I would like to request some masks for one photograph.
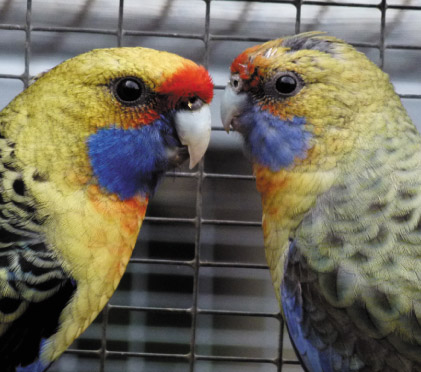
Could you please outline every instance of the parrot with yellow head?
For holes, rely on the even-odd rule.
[[[167,168],[179,165],[190,156],[190,167],[194,166],[204,154],[210,139],[210,115],[209,104],[213,95],[213,84],[207,71],[193,62],[173,54],[144,48],[113,48],[94,50],[66,61],[39,77],[0,113],[0,370],[4,372],[43,372],[86,329],[105,305],[117,287],[132,253],[145,213],[149,199]]]
[[[238,56],[231,66],[231,78],[225,92],[221,113],[224,126],[228,130],[232,127],[244,137],[246,151],[252,162],[257,185],[262,201],[265,252],[273,284],[290,336],[304,368],[312,372],[354,371],[403,372],[421,371],[421,137],[405,110],[387,75],[361,53],[343,41],[317,32],[310,32],[275,40],[249,48]]]

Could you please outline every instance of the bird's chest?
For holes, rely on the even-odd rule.
[[[333,172],[291,172],[284,170],[277,172],[271,172],[268,168],[256,166],[254,170],[256,177],[257,190],[261,193],[263,214],[263,228],[265,239],[265,247],[268,248],[272,246],[275,249],[282,245],[280,239],[287,239],[292,237],[297,227],[311,208],[315,205],[318,196],[327,190],[332,184],[334,177]]]
[[[55,358],[70,345],[73,340],[80,335],[93,320],[108,301],[117,287],[129,261],[146,211],[147,199],[133,198],[124,202],[116,198],[103,195],[96,186],[90,186],[89,190],[83,194],[73,195],[73,201],[62,200],[63,213],[54,212],[54,217],[49,220],[49,230],[46,238],[55,249],[65,271],[75,282],[77,289],[73,297],[61,314],[59,331],[49,339],[48,346],[43,352],[43,358],[48,361]]]
[[[82,194],[74,194],[66,200],[62,199],[63,212],[57,211],[49,223],[48,240],[54,247],[62,262],[64,268],[75,281],[89,283],[93,291],[112,293],[117,285],[129,260],[137,238],[138,233],[146,211],[147,200],[137,197],[124,201],[112,196],[102,194],[98,186],[89,186],[88,190]]]

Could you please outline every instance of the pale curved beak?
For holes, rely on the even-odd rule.
[[[225,89],[223,98],[221,106],[221,119],[224,127],[227,133],[229,133],[230,129],[233,119],[240,115],[243,111],[247,103],[247,94],[243,92],[237,93],[229,83]]]
[[[193,111],[185,110],[181,110],[176,112],[174,117],[176,130],[181,143],[182,144],[188,147],[188,150],[190,158],[189,169],[193,168],[202,158],[206,151],[210,140],[211,130],[211,112],[208,104],[204,104],[201,108]]]

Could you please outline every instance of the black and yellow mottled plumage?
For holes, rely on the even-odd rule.
[[[47,249],[42,227],[43,218],[37,215],[33,199],[27,191],[22,177],[22,173],[16,163],[14,155],[14,144],[2,136],[0,131],[0,283],[1,287],[0,310],[0,365],[8,371],[9,366],[17,365],[21,362],[26,365],[33,361],[39,353],[39,339],[45,339],[55,332],[58,322],[59,309],[63,307],[69,300],[76,286],[64,271],[51,250]],[[43,182],[42,176],[34,173],[34,181]],[[9,371],[15,371],[14,366]]]

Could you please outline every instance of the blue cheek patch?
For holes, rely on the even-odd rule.
[[[291,120],[283,120],[262,109],[256,105],[252,105],[250,109],[246,111],[239,117],[240,131],[244,136],[247,149],[255,162],[268,167],[273,171],[278,171],[293,164],[295,158],[305,158],[309,148],[309,144],[312,134],[304,129],[305,119],[301,117],[295,117]]]
[[[87,142],[89,156],[94,173],[100,185],[112,193],[116,193],[123,200],[133,197],[137,194],[148,195],[153,194],[159,180],[167,168],[168,164],[167,155],[167,148],[178,145],[173,126],[163,117],[150,124],[139,128],[125,129],[112,127],[102,129],[88,138]]]

